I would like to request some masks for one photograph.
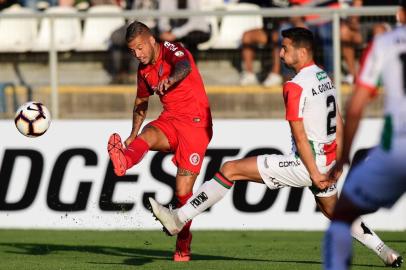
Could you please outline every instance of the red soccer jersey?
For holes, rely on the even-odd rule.
[[[161,116],[166,117],[175,118],[179,120],[188,122],[196,126],[206,127],[212,125],[210,107],[202,79],[190,52],[178,43],[163,42],[160,45],[159,55],[156,63],[147,65],[139,64],[137,77],[138,75],[137,97],[148,97],[154,93],[152,89],[157,87],[159,81],[170,76],[173,71],[176,64],[181,60],[188,59],[191,66],[191,72],[185,78],[168,89],[163,96],[159,96],[164,109]]]

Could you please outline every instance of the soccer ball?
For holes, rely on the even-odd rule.
[[[31,101],[22,105],[18,108],[16,112],[14,121],[17,128],[22,135],[29,137],[37,137],[42,135],[46,132],[49,127],[51,121],[51,117],[50,113],[46,107],[40,102]]]

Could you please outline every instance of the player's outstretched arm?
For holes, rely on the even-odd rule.
[[[304,126],[303,121],[289,121],[290,126],[291,130],[299,155],[309,174],[314,185],[318,188],[322,190],[326,188],[330,185],[326,175],[321,174],[318,169],[314,158],[313,153],[306,134]]]
[[[148,108],[149,101],[149,97],[145,97],[141,98],[140,97],[136,97],[134,104],[133,113],[133,121],[131,133],[129,137],[124,142],[126,147],[135,139],[138,134],[138,133],[143,122],[145,120]]]
[[[352,145],[354,137],[357,131],[364,109],[367,105],[371,99],[370,91],[362,86],[357,86],[355,89],[353,94],[349,101],[348,106],[346,110],[346,118],[344,126],[343,151],[342,150],[341,164],[348,164],[350,159],[349,158]]]
[[[157,90],[158,94],[163,95],[165,91],[166,91],[173,85],[179,82],[185,78],[191,71],[191,67],[190,63],[188,59],[183,59],[175,64],[174,68],[172,72],[169,77],[164,79],[158,83],[158,85]]]

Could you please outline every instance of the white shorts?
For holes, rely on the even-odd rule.
[[[354,168],[350,171],[344,184],[343,191],[350,200],[356,205],[363,209],[374,211],[382,207],[390,208],[406,191],[406,143],[403,146],[397,147],[391,152],[387,152],[378,147],[371,150],[365,160],[361,162]]]
[[[261,155],[257,157],[257,166],[260,174],[265,184],[271,189],[277,189],[285,187],[309,187],[315,196],[320,197],[329,197],[337,193],[337,189],[335,184],[324,190],[320,190],[312,186],[312,182],[309,173],[299,157],[298,157],[294,153],[287,155]],[[320,155],[316,155],[316,163],[321,173],[327,173],[329,169],[333,166],[334,162],[325,167],[327,157]]]

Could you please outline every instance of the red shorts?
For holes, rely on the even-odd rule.
[[[174,154],[174,156],[172,160],[177,167],[199,174],[208,145],[212,137],[212,127],[197,127],[176,119],[160,117],[158,119],[147,124],[160,129],[166,136],[169,142],[171,150]]]

